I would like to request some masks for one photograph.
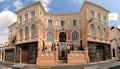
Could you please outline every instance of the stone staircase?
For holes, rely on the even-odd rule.
[[[67,60],[59,60],[60,65],[62,63],[67,63]]]

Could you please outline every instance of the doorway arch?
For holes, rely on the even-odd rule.
[[[104,46],[97,46],[97,47],[96,51],[97,49],[96,53],[97,57],[97,61],[101,61],[105,60],[105,53]]]
[[[59,42],[66,42],[66,33],[62,32],[59,34]]]

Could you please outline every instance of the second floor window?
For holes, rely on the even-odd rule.
[[[36,32],[35,27],[34,23],[31,27],[31,36],[35,36],[35,32],[36,34],[35,30]]]
[[[100,38],[101,30],[100,31],[100,26],[98,26],[98,38]]]
[[[32,11],[31,14],[31,18],[34,18],[35,16],[35,11]]]
[[[77,26],[77,20],[73,20],[73,26]]]
[[[64,26],[65,25],[65,21],[61,21],[61,26]]]
[[[23,36],[23,31],[24,30],[20,29],[20,40],[22,40]]]
[[[22,21],[22,17],[20,17],[20,24]]]
[[[52,20],[48,20],[48,26],[52,26]]]
[[[25,39],[27,39],[29,35],[29,30],[27,26],[25,29]]]
[[[50,31],[48,32],[47,33],[47,41],[50,42],[54,41],[54,36],[52,32]]]
[[[106,16],[103,16],[103,19],[105,23],[106,21]]]
[[[91,17],[94,18],[94,11],[91,11]]]
[[[28,20],[28,14],[25,14],[25,20]]]
[[[74,42],[79,40],[79,33],[75,31],[72,33],[72,41]]]
[[[103,30],[103,38],[106,38],[107,37],[106,33],[106,29],[104,27]]]
[[[101,16],[98,12],[97,17],[99,23],[101,20]]]
[[[94,29],[94,25],[92,23],[90,27],[91,32],[91,36],[94,37],[95,33]]]

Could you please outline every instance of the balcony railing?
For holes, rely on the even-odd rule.
[[[61,46],[67,46],[67,42],[59,42],[58,45]]]

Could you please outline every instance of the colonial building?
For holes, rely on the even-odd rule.
[[[16,12],[17,14],[17,21],[15,25],[16,27],[16,40],[15,45],[16,49],[15,54],[15,62],[19,63],[38,64],[51,64],[66,63],[70,64],[77,63],[85,63],[101,61],[107,60],[111,58],[110,47],[109,30],[108,15],[109,11],[102,7],[98,5],[94,4],[90,2],[85,1],[80,11],[76,13],[66,14],[55,14],[46,12],[43,7],[41,3],[42,2],[37,2],[23,8]],[[9,30],[10,31],[13,29]]]
[[[118,28],[112,27],[110,31],[110,33],[111,45],[112,53],[111,51],[112,55],[112,59],[113,58],[117,59],[119,57],[120,59],[120,35],[119,37],[120,33],[120,29]]]

